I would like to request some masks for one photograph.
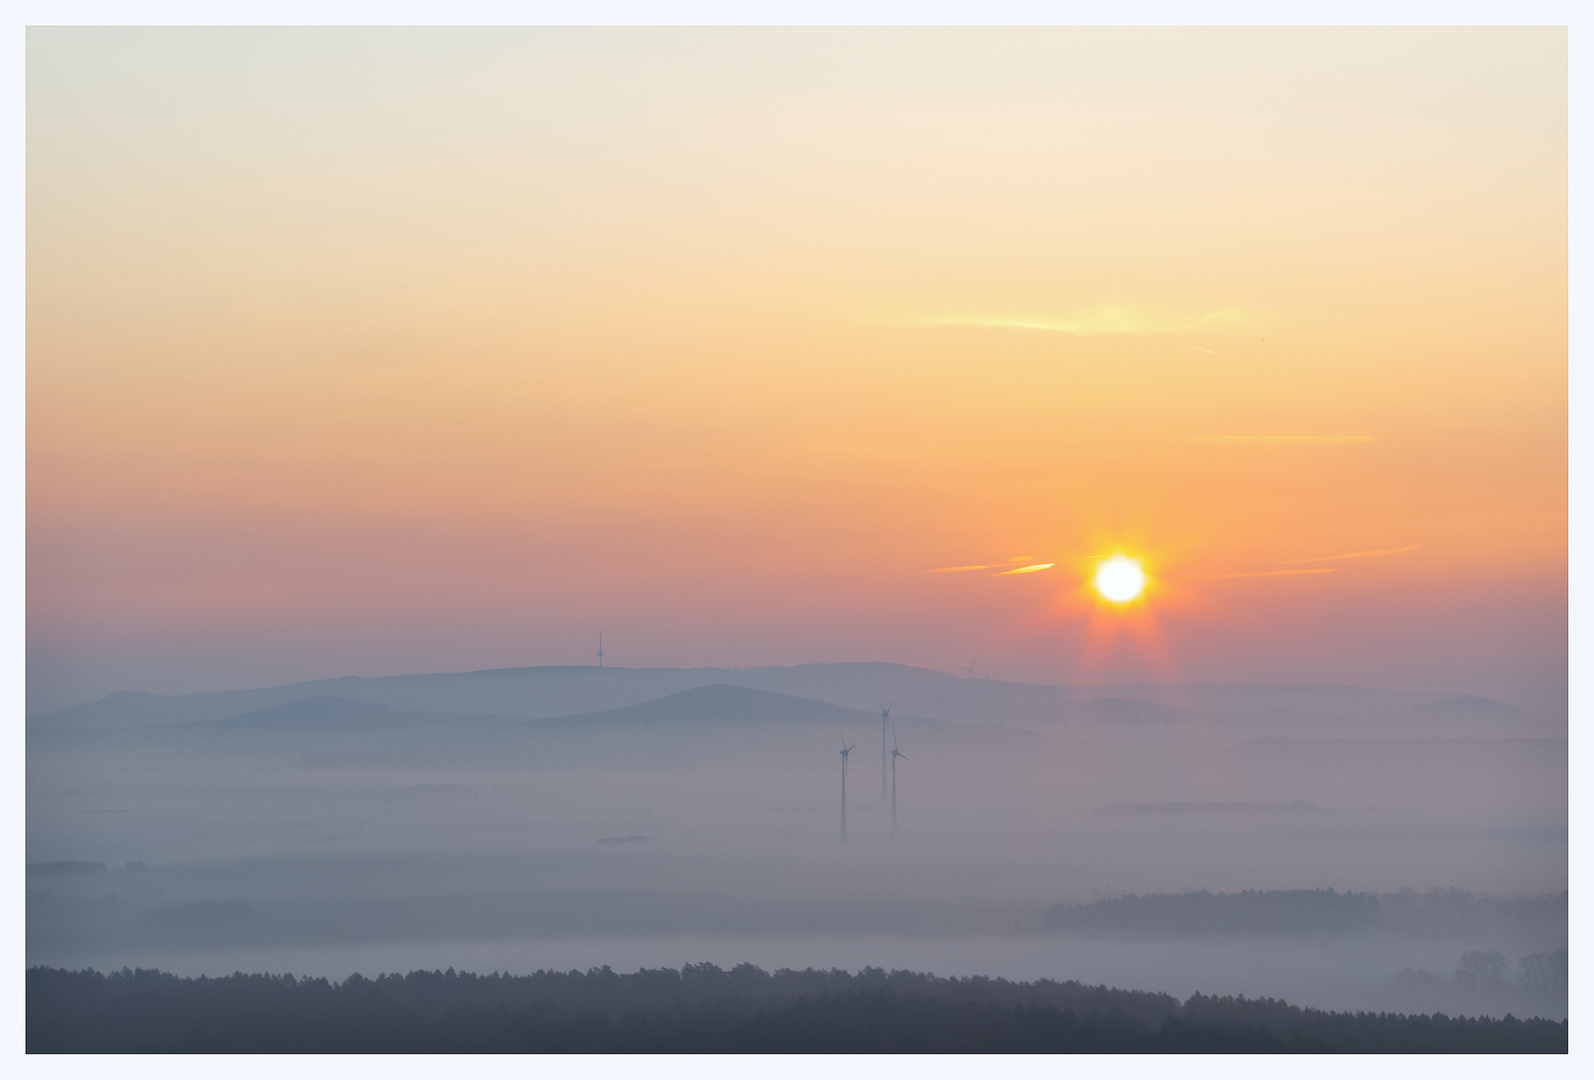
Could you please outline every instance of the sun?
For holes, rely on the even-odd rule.
[[[1103,597],[1115,603],[1127,603],[1141,594],[1145,584],[1145,576],[1137,563],[1123,556],[1115,556],[1101,565],[1095,577],[1096,588]]]

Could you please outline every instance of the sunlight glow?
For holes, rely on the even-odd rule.
[[[1144,574],[1136,563],[1124,557],[1117,556],[1106,561],[1099,569],[1095,579],[1096,587],[1103,597],[1115,603],[1124,603],[1134,599],[1142,592],[1145,582]]]

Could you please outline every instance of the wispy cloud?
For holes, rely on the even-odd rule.
[[[1251,317],[1246,312],[1235,309],[1216,310],[1194,317],[1176,317],[1123,308],[1108,308],[1094,312],[1051,317],[1039,317],[984,315],[965,315],[930,319],[932,325],[1024,329],[1083,336],[1109,334],[1162,334],[1194,331],[1249,321]]]
[[[1057,564],[1050,562],[1045,563],[1039,563],[1003,571],[993,576],[1002,576],[1033,573],[1034,572],[1046,570]]]
[[[1326,574],[1335,572],[1334,568],[1314,568],[1312,569],[1276,570],[1229,573],[1182,579],[1186,581],[1205,581],[1227,579],[1293,576]]]
[[[1327,556],[1303,559],[1282,560],[1278,561],[1278,565],[1286,565],[1323,562],[1375,557],[1404,553],[1418,550],[1418,545],[1409,545],[1403,547],[1336,554]]]
[[[1367,443],[1377,440],[1375,435],[1306,435],[1302,434],[1282,435],[1215,435],[1198,437],[1196,441],[1228,443],[1285,443],[1308,444],[1338,444]]]
[[[953,573],[1002,568],[1011,566],[1015,563],[1027,562],[1036,558],[1033,554],[1023,556],[1011,556],[1001,562],[993,564],[977,564],[936,568],[928,572],[936,573]],[[1027,572],[1034,569],[1043,569],[1055,565],[1053,562],[1031,567],[1024,571],[1005,571],[1008,572]]]

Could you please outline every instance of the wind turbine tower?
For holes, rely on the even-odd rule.
[[[598,666],[601,670],[603,666],[603,657],[602,632],[601,628],[598,637]]]
[[[846,781],[848,761],[848,756],[853,747],[846,744],[842,736],[842,748],[840,752],[842,758],[841,811],[840,837],[842,843],[847,843],[846,806]]]
[[[881,799],[882,803],[886,802],[887,792],[887,763],[888,759],[886,743],[890,712],[894,702],[889,705],[882,706],[882,774]]]
[[[901,753],[897,748],[895,735],[893,726],[892,733],[891,766],[891,817],[892,837],[896,836],[897,816],[896,784],[895,771],[897,759],[907,760],[906,755]]]

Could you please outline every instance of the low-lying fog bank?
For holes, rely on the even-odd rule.
[[[903,967],[949,974],[1066,978],[1189,992],[1272,994],[1323,1007],[1523,1011],[1520,960],[1566,949],[1567,740],[1478,699],[1311,688],[1116,688],[1121,697],[967,680],[880,665],[830,665],[740,674],[767,687],[700,684],[713,673],[544,671],[353,681],[368,698],[291,696],[304,688],[168,699],[120,695],[28,731],[28,963],[222,974],[235,969],[325,974],[447,966],[494,970],[751,961],[762,966]],[[1149,895],[1293,890],[1294,902],[1236,900],[1216,916],[1199,896],[1173,908]],[[915,714],[896,702],[888,724],[865,706],[877,683],[923,705]],[[842,844],[842,745],[850,751]],[[1541,1016],[1565,1008],[1533,990]],[[588,709],[548,719],[550,702]],[[1325,888],[1368,898],[1320,902]],[[684,682],[656,700],[630,699]]]

